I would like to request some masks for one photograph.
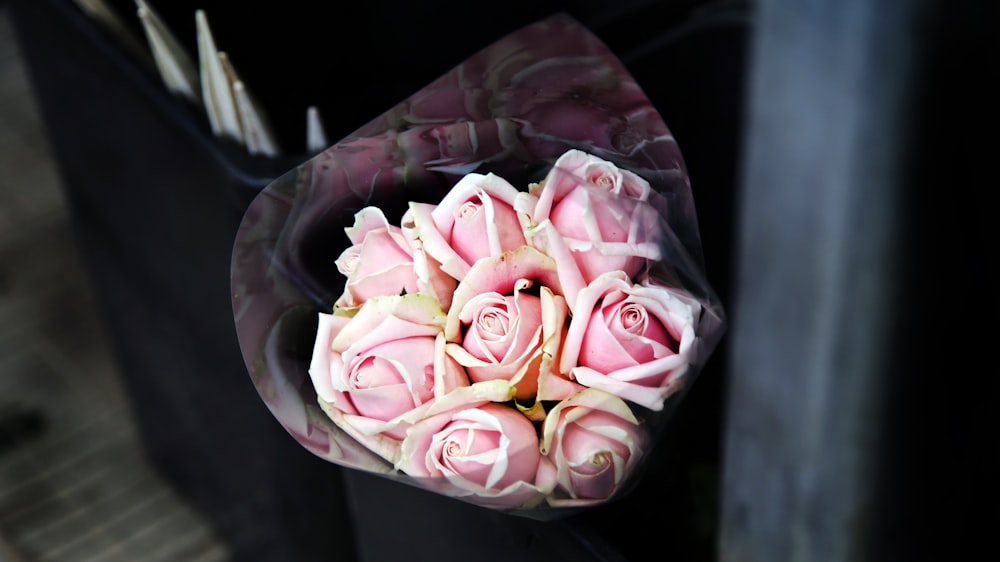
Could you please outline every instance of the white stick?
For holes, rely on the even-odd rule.
[[[306,140],[307,152],[312,153],[316,153],[326,149],[329,145],[325,131],[321,121],[318,109],[314,106],[310,106],[307,110],[307,138]]]
[[[252,155],[262,154],[268,156],[276,156],[279,152],[272,132],[263,111],[253,95],[249,91],[226,52],[219,51],[218,58],[222,69],[231,87],[244,139],[248,152]]]
[[[173,93],[181,95],[197,105],[202,103],[197,93],[199,86],[198,70],[190,56],[159,16],[144,0],[135,0],[138,16],[143,26],[154,60],[167,89]]]
[[[213,132],[217,136],[230,138],[242,144],[244,139],[231,86],[220,61],[204,10],[197,10],[195,14],[203,101]]]

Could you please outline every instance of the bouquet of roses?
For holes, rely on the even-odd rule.
[[[676,143],[633,79],[601,42],[570,18],[557,16],[511,34],[266,188],[247,210],[233,253],[233,306],[241,348],[253,381],[273,415],[309,451],[340,465],[374,472],[474,503],[544,518],[622,497],[639,476],[676,400],[689,385],[725,330],[722,310],[703,277],[699,241],[689,183]]]
[[[560,157],[545,179],[522,192],[496,174],[467,174],[436,205],[411,201],[400,225],[391,224],[377,206],[362,209],[347,232],[352,243],[335,262],[347,282],[332,314],[320,313],[318,335],[309,372],[324,411],[346,433],[408,475],[432,478],[434,488],[484,504],[511,507],[531,506],[544,499],[551,504],[593,502],[610,498],[642,458],[650,444],[648,429],[631,407],[660,411],[666,398],[680,387],[694,352],[701,306],[688,292],[656,276],[667,240],[655,202],[658,195],[640,176],[576,149]]]

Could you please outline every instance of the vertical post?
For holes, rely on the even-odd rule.
[[[880,512],[878,486],[888,386],[896,369],[897,328],[906,295],[901,292],[907,210],[912,193],[905,184],[915,84],[924,1],[812,0],[765,0],[759,4],[752,53],[739,232],[735,301],[733,305],[720,552],[722,562],[822,561],[863,561],[872,557],[873,530]]]

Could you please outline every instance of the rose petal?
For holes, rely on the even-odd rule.
[[[332,383],[331,374],[332,370],[331,365],[332,341],[337,334],[348,324],[351,318],[322,313],[318,313],[318,327],[311,362],[308,371],[312,382],[319,397],[327,401],[333,401],[336,393]]]
[[[464,370],[455,360],[446,354],[446,342],[442,333],[438,333],[435,339],[434,358],[434,398],[439,399],[459,387],[468,386],[469,381]]]
[[[435,336],[441,329],[441,322],[446,319],[437,302],[433,298],[419,294],[375,297],[367,301],[349,323],[341,329],[334,339],[332,346],[337,351],[353,350],[357,353],[384,342],[407,337],[424,336]]]
[[[542,500],[545,491],[534,484],[541,457],[537,447],[537,439],[533,424],[509,406],[488,403],[477,407],[450,411],[424,419],[410,428],[401,446],[400,469],[435,490],[456,497],[476,498],[476,504],[500,507],[515,507],[536,504]]]
[[[543,424],[541,451],[555,466],[557,486],[573,498],[596,500],[602,500],[612,496],[642,458],[648,437],[646,431],[623,400],[598,389],[587,389],[559,403],[550,411]]]
[[[451,228],[445,231],[451,247],[466,263],[473,263],[480,257],[491,255],[494,243],[499,253],[499,244],[495,237],[485,236],[484,233],[488,231],[494,213],[491,202],[487,199],[478,197],[473,197],[455,209],[452,218]]]
[[[613,333],[603,315],[595,311],[585,329],[579,352],[579,362],[583,365],[600,365],[603,370],[614,370],[638,364],[638,359],[634,355],[628,344],[622,341],[622,334]],[[633,340],[634,336],[625,334],[626,342]]]
[[[672,394],[680,389],[678,382],[680,378],[688,370],[685,364],[681,369],[673,372],[665,371],[670,374],[665,377],[659,386],[654,386],[637,384],[615,377],[609,376],[586,367],[578,367],[573,370],[573,376],[581,384],[588,387],[602,390],[655,411],[662,410],[665,399]],[[647,364],[637,367],[632,375],[639,374],[646,378],[654,376],[659,377],[664,375],[664,371],[660,370],[654,365]],[[676,356],[666,358],[662,361],[673,360]]]
[[[397,384],[368,389],[353,389],[348,395],[358,414],[367,418],[385,421],[391,420],[415,407],[409,388],[404,384]]]
[[[465,175],[445,196],[437,205],[410,203],[410,211],[416,236],[424,242],[425,252],[443,265],[442,270],[457,279],[462,280],[474,262],[485,257],[496,256],[505,251],[514,249],[526,243],[520,227],[519,218],[513,207],[519,191],[502,178],[491,173],[486,175],[471,173]]]
[[[647,201],[653,192],[645,180],[633,173],[626,173],[611,162],[577,151],[562,155],[543,182],[529,187],[531,198],[522,197],[515,205],[523,221],[529,223],[524,229],[531,244],[553,256],[560,265],[560,272],[566,286],[564,293],[573,307],[577,290],[603,273],[622,269],[631,278],[648,268],[648,261],[660,259],[664,225],[659,211]],[[547,220],[558,236],[541,227]],[[575,269],[581,279],[577,282]],[[535,208],[528,208],[533,200]],[[576,267],[570,266],[571,258]]]
[[[436,299],[443,310],[448,310],[451,305],[452,295],[457,285],[456,279],[443,271],[440,263],[427,254],[422,240],[418,238],[412,219],[412,211],[407,210],[402,219],[402,231],[412,249],[413,255],[413,269],[416,276],[419,291]]]
[[[465,277],[471,265],[452,249],[449,243],[442,233],[435,226],[433,215],[434,205],[410,202],[409,210],[413,223],[413,232],[422,242],[425,252],[441,264],[441,270],[459,281]]]
[[[543,427],[541,446],[542,455],[547,454],[551,449],[552,441],[559,426],[558,420],[564,411],[570,410],[568,421],[573,421],[577,418],[586,414],[588,410],[597,410],[614,415],[632,424],[638,425],[639,421],[622,399],[599,389],[586,389],[556,404],[549,412]],[[579,407],[583,409],[574,414],[571,410]]]
[[[515,285],[526,278],[548,288],[560,295],[562,290],[554,262],[548,256],[529,246],[522,246],[515,250],[505,252],[497,257],[481,259],[474,264],[456,288],[445,326],[445,336],[449,342],[461,342],[461,327],[460,314],[467,302],[479,294],[486,293],[512,294]]]
[[[579,362],[579,354],[583,346],[583,340],[589,321],[589,317],[597,307],[598,302],[611,290],[619,290],[624,291],[633,284],[624,272],[616,271],[599,277],[579,291],[576,297],[576,305],[571,305],[575,313],[566,334],[559,366],[559,371],[564,374],[568,374]]]
[[[346,233],[353,244],[358,245],[362,244],[367,234],[380,229],[384,229],[388,230],[391,226],[381,209],[373,206],[369,206],[362,209],[355,214],[355,221],[352,227],[345,228]]]
[[[456,410],[476,407],[489,402],[506,402],[513,398],[513,388],[506,380],[493,380],[476,383],[466,386],[460,386],[428,403],[402,416],[402,420],[408,423],[415,423],[421,420],[447,413]]]
[[[563,238],[549,221],[545,220],[539,224],[528,229],[527,233],[532,245],[552,259],[557,273],[561,290],[571,309],[575,310],[577,295],[586,285],[585,279],[571,251]]]

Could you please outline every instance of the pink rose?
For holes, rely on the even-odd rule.
[[[389,224],[382,211],[376,207],[367,207],[356,213],[354,226],[344,229],[353,245],[345,250],[336,261],[337,269],[348,278],[343,293],[336,303],[337,308],[356,309],[371,297],[416,293],[423,293],[435,297],[446,307],[450,304],[450,297],[457,283],[442,272],[436,262],[426,259],[400,228]]]
[[[644,454],[648,445],[649,437],[644,425],[636,418],[624,401],[597,389],[587,389],[555,405],[548,414],[543,424],[541,450],[544,457],[540,467],[538,480],[540,486],[556,485],[573,500],[548,499],[551,504],[585,504],[608,499],[621,488]]]
[[[526,244],[519,218],[513,207],[514,202],[519,192],[505,180],[493,174],[484,175],[472,173],[463,177],[436,206],[427,204],[410,202],[410,210],[414,232],[423,243],[427,254],[441,264],[441,269],[459,281],[463,279],[472,265],[481,258],[495,256]]]
[[[477,260],[456,290],[445,327],[448,353],[467,369],[473,381],[505,379],[515,386],[517,398],[523,402],[534,398],[535,416],[541,413],[541,400],[558,400],[578,391],[581,387],[562,377],[556,372],[557,356],[567,321],[568,310],[565,300],[561,295],[555,264],[551,259],[530,246],[522,246],[499,256]]]
[[[578,150],[569,150],[559,158],[543,182],[530,186],[530,193],[521,195],[515,205],[526,216],[529,223],[527,234],[532,244],[556,260],[567,299],[572,309],[578,290],[605,272],[620,270],[634,278],[646,268],[648,260],[658,260],[661,255],[659,247],[662,236],[659,212],[648,202],[652,192],[648,182],[630,171],[620,169],[612,163]]]
[[[371,297],[353,317],[320,313],[316,341],[309,373],[321,404],[333,421],[347,433],[387,459],[395,461],[399,443],[405,432],[404,415],[459,387],[469,385],[463,368],[446,354],[442,329],[445,317],[437,301],[424,295],[410,294],[403,296]]]
[[[398,467],[410,476],[420,478],[427,486],[455,497],[472,499],[478,504],[496,507],[529,507],[538,503],[548,491],[534,485],[541,455],[536,430],[531,421],[512,407],[494,403],[488,403],[475,407],[459,408],[423,419],[409,428],[402,446],[402,457]]]
[[[576,308],[566,335],[559,370],[585,386],[600,389],[653,410],[661,410],[665,399],[678,389],[694,353],[696,318],[700,308],[696,301],[678,290],[649,283],[634,284],[623,272],[614,272],[600,276],[578,294]]]
[[[558,349],[568,312],[564,298],[553,294],[547,287],[541,287],[537,296],[526,291],[533,286],[530,281],[522,279],[515,285],[512,296],[496,292],[480,293],[467,302],[458,314],[465,333],[461,344],[449,344],[447,349],[449,354],[465,367],[471,380],[475,382],[497,379],[507,379],[516,389],[516,397],[520,400],[532,399],[537,392],[539,373],[545,359],[545,368],[550,370],[551,354],[547,357],[543,352],[546,348]]]

